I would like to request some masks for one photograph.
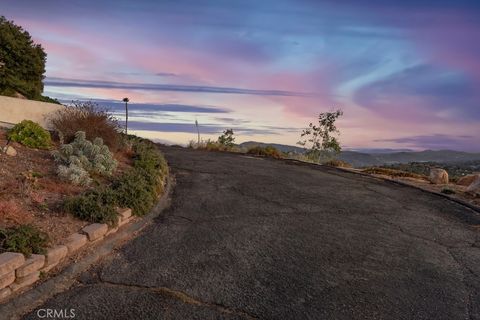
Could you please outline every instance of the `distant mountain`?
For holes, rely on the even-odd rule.
[[[338,158],[351,164],[355,167],[374,166],[389,164],[395,164],[415,162],[428,162],[451,163],[458,163],[476,160],[480,160],[480,153],[472,153],[449,150],[428,150],[417,152],[413,151],[389,152],[385,149],[362,149],[365,150],[371,150],[371,152],[362,152],[346,150],[341,152],[340,156]],[[302,153],[304,152],[304,148],[294,146],[278,144],[249,141],[239,145],[247,149],[256,146],[272,146],[283,152],[291,152]]]
[[[342,148],[346,151],[350,151],[364,153],[372,154],[387,153],[406,152],[414,152],[414,150],[410,149],[401,149],[381,148]]]

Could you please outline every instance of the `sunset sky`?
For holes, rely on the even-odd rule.
[[[127,95],[131,101],[131,129],[144,136],[184,144],[195,137],[195,118],[201,124],[202,138],[215,138],[225,128],[233,128],[239,142],[251,140],[295,145],[302,129],[321,112],[339,108],[345,111],[340,123],[342,146],[348,148],[387,148],[480,150],[480,1],[409,0],[399,1],[384,0],[362,1],[358,0],[324,1],[303,0],[177,1],[1,0],[0,14],[22,26],[45,48],[48,55],[45,94],[63,101],[92,99],[117,111],[121,110],[120,100]]]

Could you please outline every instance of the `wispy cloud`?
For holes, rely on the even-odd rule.
[[[462,135],[456,136],[441,134],[434,134],[430,135],[422,135],[402,137],[398,138],[386,139],[378,139],[374,141],[381,142],[393,142],[399,144],[405,145],[410,147],[423,148],[435,150],[446,149],[451,149],[467,151],[478,151],[480,148],[480,142],[477,137],[469,135]]]
[[[45,80],[45,86],[56,87],[66,87],[116,89],[138,90],[155,91],[174,91],[181,92],[204,93],[234,94],[249,95],[272,96],[298,96],[302,97],[313,96],[315,95],[312,93],[294,92],[290,91],[276,90],[267,90],[249,89],[229,87],[204,86],[196,85],[164,84],[138,83],[128,83],[108,81],[84,80],[50,77]]]
[[[218,134],[228,128],[232,128],[237,135],[252,135],[256,134],[273,135],[278,135],[287,130],[299,130],[294,128],[289,128],[266,126],[256,128],[236,127],[225,126],[214,124],[200,124],[199,127],[202,134]],[[196,133],[197,131],[194,123],[187,123],[183,122],[179,123],[147,122],[142,121],[129,121],[129,127],[133,130],[144,130],[162,132],[173,132],[192,133]]]
[[[160,112],[187,113],[210,113],[215,114],[222,113],[230,113],[231,111],[226,108],[214,106],[197,105],[177,104],[169,103],[165,104],[145,103],[136,103],[132,101],[130,104],[130,111],[134,112],[138,111],[155,113]],[[78,99],[81,101],[91,101],[101,106],[106,107],[110,110],[115,111],[123,111],[125,105],[123,102],[111,100],[103,99],[88,99],[90,100]],[[67,104],[72,101],[64,99],[60,101]]]

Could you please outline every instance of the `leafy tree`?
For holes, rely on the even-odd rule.
[[[44,72],[45,74],[46,54],[41,45],[34,43],[29,33],[19,26],[15,25],[12,21],[8,21],[5,17],[0,16],[0,94],[7,95],[13,95],[17,92],[30,99],[42,100]]]
[[[307,150],[307,156],[312,160],[319,161],[322,156],[328,158],[330,158],[340,152],[341,148],[337,137],[340,133],[335,124],[336,120],[343,115],[343,110],[335,110],[337,111],[320,113],[318,117],[318,125],[310,123],[308,128],[304,129],[301,134],[301,140],[297,144],[304,146]]]
[[[235,141],[233,129],[228,129],[223,132],[223,133],[218,139],[218,143],[220,143],[222,145],[230,148],[234,146],[234,141]]]

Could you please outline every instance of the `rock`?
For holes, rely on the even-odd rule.
[[[106,234],[106,236],[110,235],[111,234],[116,233],[119,229],[118,225],[117,227],[114,227],[109,230]]]
[[[1,301],[8,297],[11,293],[12,292],[10,288],[3,288],[5,289],[0,289],[0,301]]]
[[[17,291],[34,283],[40,279],[40,272],[38,271],[36,272],[28,275],[24,277],[18,278],[16,278],[15,282],[10,285],[10,287],[13,292]]]
[[[9,273],[0,277],[0,289],[2,289],[8,286],[14,282],[15,280],[15,272],[13,271]]]
[[[88,241],[87,236],[84,234],[75,233],[66,239],[65,245],[67,246],[68,250],[70,253],[75,251],[84,246]]]
[[[448,172],[443,169],[438,168],[434,168],[430,170],[430,174],[429,179],[431,183],[436,184],[448,184],[449,180]]]
[[[53,266],[57,264],[67,255],[68,251],[67,247],[63,245],[60,245],[53,248],[51,248],[47,251],[45,265],[44,269]],[[49,270],[52,268],[48,269]]]
[[[478,176],[476,180],[471,183],[466,190],[467,193],[478,194],[480,194],[480,176]]]
[[[127,219],[131,217],[132,215],[132,210],[128,208],[121,208],[117,209],[117,211],[120,216],[122,221]]]
[[[8,156],[12,156],[13,157],[17,155],[17,151],[11,146],[7,146],[2,148],[2,152],[8,155]]]
[[[89,241],[93,241],[97,240],[101,238],[107,233],[108,229],[108,224],[103,224],[95,223],[87,226],[82,229],[82,230],[87,236],[89,240]]]
[[[133,220],[133,216],[130,217],[123,220],[120,220],[118,224],[119,227],[124,225],[128,223]]]
[[[32,254],[25,262],[22,266],[17,269],[16,270],[16,276],[19,277],[25,277],[37,271],[43,267],[45,263],[45,256],[43,255]]]
[[[6,252],[7,253],[0,254],[0,277],[1,277],[12,272],[16,269],[23,265],[25,261],[25,257],[20,253]]]
[[[469,186],[479,177],[480,177],[480,174],[470,174],[460,178],[456,183],[458,185],[464,186],[468,187]]]

